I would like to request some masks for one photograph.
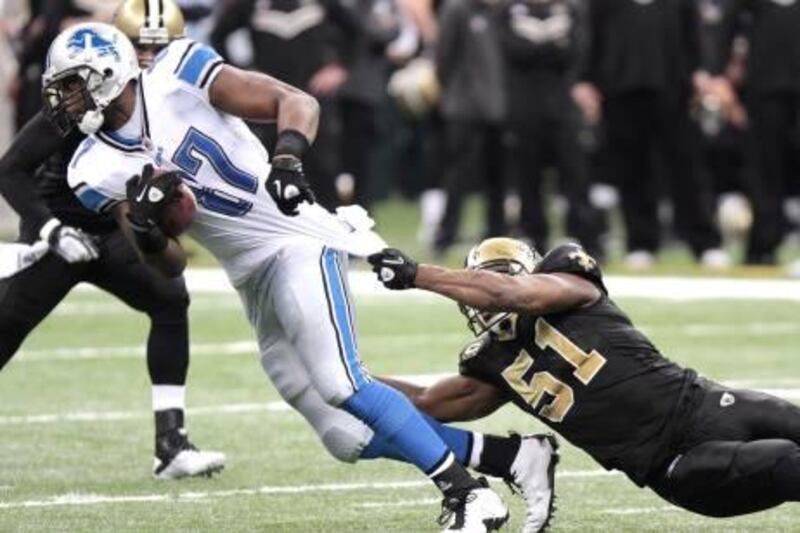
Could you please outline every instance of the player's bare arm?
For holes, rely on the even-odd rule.
[[[430,264],[418,264],[398,250],[387,249],[368,258],[375,271],[388,288],[401,289],[415,287],[442,295],[464,305],[485,311],[527,313],[538,315],[554,313],[591,304],[601,296],[600,291],[590,282],[577,276],[565,273],[545,274],[540,273],[512,276],[487,270],[456,270]]]
[[[309,144],[315,139],[319,121],[319,105],[315,98],[288,84],[262,73],[244,70],[228,65],[224,65],[210,87],[209,92],[211,104],[220,110],[247,120],[262,121],[277,121],[278,132],[286,130],[293,130],[305,136]]]
[[[469,421],[479,419],[489,415],[508,402],[508,398],[495,386],[470,377],[460,376],[452,376],[441,380],[429,387],[424,387],[394,378],[386,377],[379,377],[380,380],[405,394],[419,410],[443,422]]]
[[[553,313],[586,305],[595,301],[600,295],[599,290],[589,282],[571,274],[534,274],[512,277],[504,274],[488,271],[455,270],[433,265],[421,264],[414,282],[416,287],[440,294],[468,306],[487,311],[525,313],[540,315]]]

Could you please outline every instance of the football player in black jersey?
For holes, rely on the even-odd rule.
[[[755,391],[726,388],[668,360],[609,298],[598,264],[577,245],[562,245],[543,257],[524,243],[511,239],[499,238],[485,240],[470,251],[464,271],[417,263],[396,249],[387,249],[368,258],[382,282],[390,289],[418,288],[440,294],[458,302],[477,338],[460,355],[460,375],[426,388],[391,380],[391,384],[403,391],[425,412],[443,421],[475,419],[510,401],[551,427],[606,468],[623,471],[636,485],[650,488],[673,504],[706,516],[727,517],[763,510],[790,501],[800,501],[800,408],[781,399]]]
[[[27,268],[0,282],[0,369],[10,360],[26,337],[61,301],[74,286],[81,282],[90,283],[114,295],[131,307],[148,315],[151,323],[147,344],[147,364],[152,386],[152,399],[156,425],[154,475],[160,479],[171,479],[197,475],[208,475],[223,468],[226,457],[222,453],[196,450],[184,428],[184,398],[189,359],[188,321],[187,313],[189,298],[183,278],[167,279],[143,263],[111,217],[97,215],[82,206],[66,184],[66,166],[84,137],[80,131],[63,132],[41,111],[21,130],[0,162],[0,192],[21,217],[19,241],[26,244],[39,240],[49,243],[49,253]],[[118,9],[114,23],[134,42],[141,66],[149,64],[157,51],[172,39],[182,36],[184,23],[179,8],[170,0],[125,0]]]

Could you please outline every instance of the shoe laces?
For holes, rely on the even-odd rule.
[[[440,526],[444,526],[449,523],[452,517],[461,513],[465,513],[467,504],[473,501],[477,496],[473,490],[468,490],[455,495],[447,497],[442,500],[442,510],[437,522]]]

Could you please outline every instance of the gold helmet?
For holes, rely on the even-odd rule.
[[[130,38],[133,43],[137,46],[147,45],[164,46],[173,40],[184,36],[184,19],[179,7],[171,0],[124,0],[116,10],[113,20],[115,26]]]
[[[502,237],[485,239],[470,250],[466,258],[465,267],[469,270],[488,270],[514,276],[533,273],[536,266],[542,259],[540,254],[532,247],[522,241],[509,238]],[[512,314],[508,312],[483,312],[471,307],[459,304],[459,310],[466,316],[470,330],[477,336],[497,326],[502,326],[502,322]]]

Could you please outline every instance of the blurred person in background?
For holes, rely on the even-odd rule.
[[[17,71],[12,77],[8,91],[9,96],[16,105],[16,129],[18,130],[40,109],[41,81],[47,48],[54,37],[63,29],[71,25],[91,20],[110,20],[116,4],[102,0],[31,0],[29,4],[30,10],[30,18],[17,36],[15,46],[18,66]]]
[[[716,61],[710,67],[712,74],[721,75],[733,52],[734,38],[741,28],[742,15],[749,15],[750,26],[747,30],[749,49],[747,65],[747,95],[745,99],[751,131],[751,148],[755,170],[749,192],[754,212],[754,219],[744,261],[750,264],[775,264],[778,247],[789,229],[783,205],[792,182],[796,183],[800,149],[800,4],[795,0],[725,0],[722,5],[723,11]]]
[[[456,241],[464,195],[470,190],[475,174],[479,175],[485,192],[486,206],[486,221],[485,232],[488,236],[505,234],[504,200],[506,148],[503,143],[503,132],[506,115],[506,84],[499,32],[499,14],[502,7],[498,0],[445,0],[439,14],[439,35],[435,51],[436,70],[442,87],[440,109],[444,124],[444,136],[443,185],[446,192],[446,208],[434,238],[434,253],[442,254]]]
[[[0,369],[7,364],[31,331],[81,282],[90,283],[112,294],[134,309],[148,315],[151,324],[146,348],[155,423],[155,447],[153,473],[158,480],[210,474],[224,467],[225,457],[223,453],[198,450],[190,440],[185,428],[185,386],[189,363],[188,313],[189,298],[183,277],[168,279],[144,264],[111,216],[96,214],[81,205],[66,182],[67,164],[86,135],[58,120],[53,108],[38,113],[24,126],[0,161],[0,193],[21,217],[19,241],[27,254],[18,257],[21,269],[0,281]],[[135,43],[140,66],[147,67],[161,48],[183,35],[183,20],[177,7],[169,0],[126,0],[119,7],[115,20],[117,27]],[[50,85],[45,92],[46,103],[53,96],[71,102],[87,97],[83,91],[55,92]],[[74,78],[90,76],[94,73],[76,71],[68,74]],[[125,146],[126,138],[117,138],[110,141]]]
[[[598,212],[589,205],[588,192],[589,186],[586,159],[578,140],[579,128],[577,112],[569,94],[569,71],[573,64],[575,46],[576,14],[572,0],[511,0],[504,4],[501,20],[501,36],[506,64],[508,99],[508,123],[512,135],[512,166],[519,185],[522,204],[520,223],[523,234],[541,247],[549,248],[548,204],[543,197],[544,170],[553,164],[558,171],[559,184],[568,201],[567,234],[578,239],[594,258],[603,256],[598,240],[598,232],[602,227]]]
[[[741,103],[745,85],[747,49],[748,45],[745,35],[740,33],[736,39],[736,43],[725,68],[725,75],[730,84],[711,83],[694,99],[693,110],[702,134],[702,149],[703,169],[707,172],[718,202],[717,212],[720,228],[723,236],[736,242],[745,238],[752,222],[752,211],[746,195],[751,178],[748,173],[752,172],[752,159],[747,154],[748,119],[746,111]],[[700,0],[700,47],[704,65],[727,61],[720,54],[727,56],[718,45],[722,29],[723,11],[729,0]]]
[[[654,154],[658,154],[666,172],[667,188],[671,194],[675,228],[679,237],[687,243],[695,257],[706,267],[723,268],[729,266],[729,256],[720,248],[721,238],[712,221],[712,195],[709,185],[698,168],[698,132],[688,113],[693,84],[700,85],[708,79],[699,70],[698,31],[698,6],[693,0],[589,0],[585,6],[588,40],[578,73],[578,82],[572,89],[573,98],[590,121],[604,120],[610,172],[621,193],[628,252],[625,263],[632,268],[647,268],[653,265],[660,245],[659,200],[661,193],[656,175]]]
[[[319,135],[304,160],[305,169],[315,191],[317,201],[331,209],[338,204],[334,183],[339,167],[339,126],[335,95],[347,77],[347,72],[341,64],[337,38],[337,29],[330,20],[326,0],[231,0],[223,5],[216,17],[217,22],[211,34],[211,45],[229,59],[228,38],[232,33],[242,28],[246,29],[253,53],[251,68],[278,78],[316,96],[322,107]],[[270,150],[274,144],[277,136],[275,124],[253,126],[254,131]]]
[[[14,113],[9,91],[11,87],[11,82],[17,71],[17,65],[12,46],[28,18],[27,7],[28,3],[23,0],[0,0],[0,148],[4,148],[13,133]]]
[[[183,14],[185,22],[185,33],[188,38],[202,42],[208,42],[217,17],[215,17],[215,9],[235,0],[175,0],[175,2],[181,10]]]
[[[342,127],[341,134],[341,165],[337,186],[344,203],[357,203],[368,209],[376,197],[373,154],[379,143],[378,113],[387,96],[387,86],[392,67],[390,56],[391,46],[401,34],[402,22],[399,6],[394,0],[332,0],[330,16],[341,32],[341,52],[342,62],[348,76],[337,92]]]

